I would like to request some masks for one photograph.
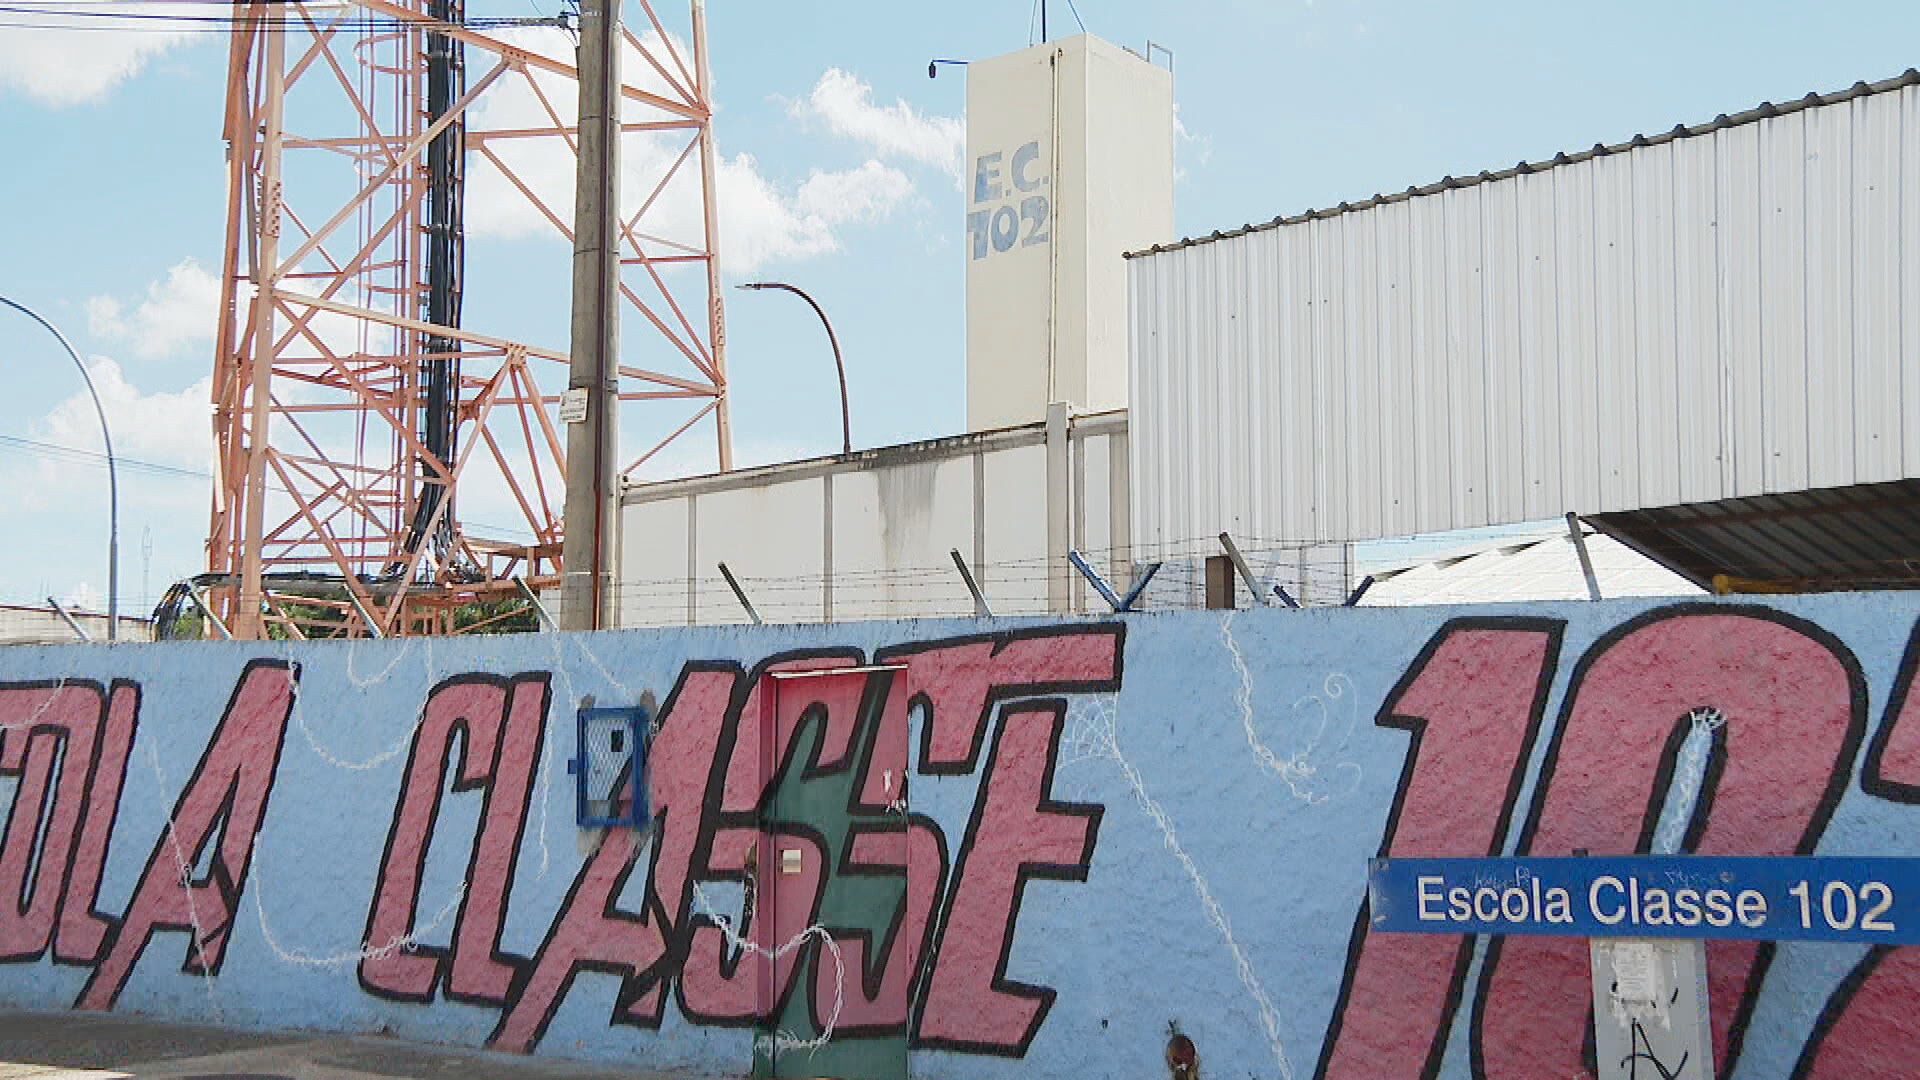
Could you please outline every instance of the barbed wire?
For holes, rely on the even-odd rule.
[[[1068,562],[1045,555],[967,563],[971,571],[995,582],[1047,581],[1059,577],[1081,578]],[[950,562],[834,571],[831,576],[836,586],[849,585],[957,580],[957,572]],[[823,572],[784,574],[756,574],[737,566],[730,566],[737,580],[767,589],[816,585],[829,576]],[[724,585],[724,577],[716,574],[625,579],[612,588],[629,593],[685,588],[690,581]],[[1326,545],[1315,542],[1253,540],[1239,548],[1249,559],[1278,552],[1296,552]],[[1171,572],[1205,574],[1198,553],[1188,556],[1163,556],[1131,559],[1135,565],[1160,560],[1163,574]],[[1118,552],[1141,553],[1140,545],[1117,545],[1107,547],[1078,549],[1081,555],[1097,567]],[[1348,559],[1328,557],[1284,562],[1283,567],[1333,568],[1351,566]],[[1207,555],[1220,554],[1215,538],[1215,548]]]
[[[971,618],[976,613],[973,597],[953,566],[900,567],[827,575],[822,572],[758,575],[734,573],[761,622],[808,623],[913,618]],[[1058,588],[1068,586],[1068,613],[1099,615],[1109,610],[1091,583],[1064,560],[1049,565],[1043,555],[988,564],[975,574],[996,616],[1043,616],[1060,614]],[[751,620],[724,576],[696,576],[631,582],[614,587],[623,625],[635,627],[739,623]],[[1354,573],[1346,559],[1294,559],[1295,547],[1241,547],[1253,569],[1263,603],[1277,603],[1271,587],[1278,583],[1296,604],[1318,607],[1345,604],[1351,597]],[[1203,608],[1209,580],[1205,559],[1165,561],[1136,602],[1136,610],[1182,610]],[[1134,578],[1108,573],[1109,586],[1124,593]],[[1106,561],[1098,557],[1125,547],[1083,551],[1094,564]],[[1244,594],[1246,586],[1236,574],[1234,591]]]

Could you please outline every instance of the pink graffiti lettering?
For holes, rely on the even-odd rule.
[[[545,673],[515,677],[505,712],[505,724],[482,813],[482,823],[468,878],[468,892],[455,923],[455,945],[446,996],[455,1000],[504,1004],[521,960],[501,954],[500,945],[514,873],[529,810],[528,802],[539,757],[550,693]]]
[[[749,678],[734,664],[688,664],[647,743],[651,831],[609,830],[583,864],[530,959],[502,952],[502,938],[551,706],[548,675],[457,675],[437,685],[422,705],[368,903],[358,980],[373,995],[423,1004],[441,998],[503,1007],[490,1046],[524,1052],[536,1046],[581,971],[619,977],[612,1023],[658,1027],[670,990],[692,1022],[751,1026],[779,1013],[804,984],[815,1025],[852,1035],[909,1034],[920,1043],[1019,1056],[1044,1021],[1055,991],[1005,978],[1023,891],[1031,879],[1085,880],[1102,810],[1053,800],[1050,792],[1067,706],[1051,694],[1118,689],[1122,633],[1118,626],[1076,626],[905,646],[852,678],[801,678],[775,693],[771,673],[859,666],[860,652],[844,649],[772,657]],[[14,960],[41,956],[92,967],[75,1006],[112,1009],[157,933],[187,932],[183,974],[214,977],[221,969],[282,754],[298,674],[285,662],[248,663],[117,918],[95,910],[137,726],[140,692],[134,684],[0,687],[0,772],[18,777],[12,815],[0,838],[0,895],[18,896],[17,911],[0,910],[0,944]],[[418,944],[425,870],[448,795],[481,795],[460,903],[444,946]],[[946,839],[932,819],[905,813],[908,732],[918,717],[923,772],[970,772],[992,734],[967,836],[949,873]],[[855,824],[830,867],[828,841],[796,823],[761,824],[771,786],[792,769],[807,775],[852,775]],[[901,877],[901,898],[886,927],[836,929],[839,967],[810,935],[834,874]],[[743,949],[704,908],[694,916],[694,881],[744,883]],[[818,723],[810,761],[791,761],[803,727]],[[770,877],[764,867],[798,854],[800,872]],[[622,900],[644,863],[644,899]]]
[[[1847,1080],[1858,1077],[1895,1077],[1912,1072],[1913,1050],[1910,1037],[1915,1002],[1920,1000],[1920,946],[1882,947],[1872,948],[1836,990],[1822,1012],[1793,1074],[1794,1080]],[[1862,776],[1862,789],[1880,798],[1907,805],[1920,804],[1920,692],[1920,629],[1917,625],[1908,645],[1884,717],[1866,756]]]
[[[765,833],[746,827],[725,830],[714,844],[715,870],[745,880],[750,857],[755,866],[741,919],[733,919],[735,936],[753,946],[751,951],[734,944],[712,916],[699,919],[693,931],[690,951],[682,982],[682,1006],[689,1018],[711,1025],[737,1025],[782,1013],[813,943],[801,937],[817,916],[827,880],[825,847],[817,836],[785,829]],[[787,851],[798,866],[793,873],[786,868]],[[820,955],[816,962],[833,965]]]
[[[0,774],[19,778],[0,844],[0,960],[13,961],[40,957],[51,943],[96,750],[103,695],[97,685],[81,684],[39,689],[15,688],[0,693],[0,717],[7,726],[0,733]]]
[[[547,676],[535,675],[506,680],[487,676],[460,676],[442,683],[430,693],[413,744],[368,917],[366,942],[370,954],[359,965],[360,984],[374,994],[401,1000],[428,1001],[443,970],[448,970],[448,998],[503,1005],[517,969],[517,959],[499,955],[499,943],[547,708]],[[485,796],[454,929],[452,953],[430,947],[390,948],[413,934],[429,837],[433,836],[455,734],[463,735],[464,747],[452,791],[484,790]]]
[[[539,1041],[579,971],[588,970],[618,974],[624,979],[614,1018],[621,1023],[657,1024],[663,1004],[660,965],[667,959],[674,929],[664,905],[669,897],[679,906],[689,867],[702,833],[701,801],[709,785],[689,783],[693,777],[708,778],[720,756],[722,721],[739,674],[735,669],[690,667],[662,708],[653,753],[660,781],[651,792],[658,831],[645,910],[638,914],[618,909],[617,902],[636,863],[641,841],[633,829],[609,829],[580,871],[515,995],[488,1042],[495,1049],[527,1051]]]
[[[140,691],[134,683],[116,681],[111,688],[92,777],[88,787],[86,808],[74,850],[71,873],[63,893],[62,914],[55,941],[54,957],[57,962],[78,965],[91,964],[97,959],[114,922],[96,910],[99,891],[137,725]]]
[[[654,861],[649,873],[649,904],[661,920],[669,949],[683,950],[691,898],[690,881],[703,844],[716,844],[709,806],[715,781],[724,782],[724,774],[715,775],[726,733],[726,717],[740,677],[737,669],[695,667],[684,673],[662,716],[662,726],[650,750],[652,811],[655,823]],[[652,1027],[660,1024],[665,1002],[664,986],[654,986],[623,1009],[623,1022]]]
[[[1559,645],[1561,624],[1537,620],[1462,620],[1443,626],[1387,699],[1375,723],[1411,732],[1406,765],[1381,849],[1382,856],[1487,856],[1500,852],[1516,799],[1523,766],[1537,734]],[[1472,939],[1463,935],[1369,935],[1364,903],[1353,933],[1354,959],[1335,1009],[1318,1074],[1326,1080],[1369,1080],[1376,1077],[1432,1077],[1437,1075],[1472,953]],[[1430,1034],[1425,1041],[1408,1037],[1410,1031]]]
[[[915,1038],[916,1045],[1022,1057],[1057,995],[1053,989],[1016,982],[1006,975],[1023,889],[1032,878],[1085,881],[1103,811],[1098,805],[1057,802],[1049,797],[1067,703],[1055,700],[1006,706],[988,761],[971,821],[955,861],[956,884],[945,913]]]
[[[910,709],[923,706],[927,713],[921,728],[921,773],[961,775],[974,771],[994,703],[1008,698],[1117,689],[1120,677],[1120,636],[1115,626],[1060,627],[1032,635],[903,646],[878,652],[875,663],[904,665],[904,670],[894,673],[885,709],[888,722],[905,723]],[[863,801],[873,802],[877,793],[863,790]]]
[[[629,829],[608,830],[576,880],[517,1000],[510,1003],[488,1045],[495,1049],[526,1052],[538,1041],[576,974],[586,969],[620,975],[624,977],[623,996],[666,954],[664,934],[650,908],[641,917],[617,908],[615,904],[636,864],[640,846],[637,831]]]
[[[154,934],[165,929],[190,933],[184,972],[215,975],[221,965],[280,758],[287,721],[293,705],[297,672],[283,662],[256,660],[247,665],[213,735],[154,846],[123,919],[110,936],[105,955],[82,988],[75,1007],[96,1010],[111,1008]],[[217,832],[220,839],[205,876],[196,882],[189,876]]]
[[[1647,852],[1674,774],[1676,759],[1700,709],[1715,708],[1726,722],[1714,731],[1710,764],[1682,847],[1693,852],[1754,855],[1811,852],[1847,778],[1864,730],[1864,686],[1857,662],[1823,630],[1787,616],[1727,609],[1683,609],[1628,623],[1594,645],[1574,673],[1563,718],[1542,769],[1533,814],[1519,846],[1522,854],[1565,855],[1582,848],[1598,854]],[[1590,1008],[1587,946],[1578,940],[1514,936],[1490,945],[1475,1009],[1475,1043],[1486,1080],[1583,1075],[1591,1068],[1580,1059]],[[1770,945],[1718,940],[1708,945],[1716,1060],[1729,1071],[1772,953]]]
[[[903,879],[903,898],[883,940],[874,943],[866,933],[833,929],[852,991],[847,993],[835,1030],[838,1037],[851,1038],[905,1032],[913,984],[929,951],[934,912],[945,887],[947,856],[941,830],[927,818],[913,817],[900,829],[858,831],[853,835],[838,873],[897,876]],[[816,963],[812,1002],[817,1013],[835,997],[832,965]]]
[[[772,787],[804,717],[822,712],[827,720],[817,770],[836,771],[847,764],[865,680],[842,678],[792,681],[793,693],[783,694],[768,693],[769,679],[755,679],[738,714],[739,733],[729,764],[721,810],[725,814],[749,814],[755,811]],[[826,671],[858,665],[858,657],[839,654],[777,662],[763,667],[762,674]]]
[[[94,962],[113,920],[94,910],[137,718],[139,691],[132,683],[117,682],[106,692],[91,681],[0,685],[0,774],[19,777],[0,842],[0,895],[15,902],[0,902],[0,962],[37,960],[51,946],[57,963],[82,965]]]
[[[685,966],[680,981],[680,1005],[683,1013],[704,1023],[738,1025],[758,1016],[755,969],[741,970],[741,957],[711,914],[696,914]],[[736,935],[765,949],[775,946],[766,919],[758,927],[751,923],[764,838],[754,827],[720,829],[712,841],[705,878],[709,881],[732,881],[742,885],[742,917],[732,918]]]

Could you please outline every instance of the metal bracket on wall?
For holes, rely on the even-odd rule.
[[[1376,581],[1374,576],[1370,574],[1362,579],[1344,602],[1343,606],[1351,608],[1356,606]]]
[[[523,577],[516,576],[512,579],[516,588],[532,607],[545,630],[557,630],[557,624],[550,612],[545,607],[537,595],[526,582]]]
[[[196,585],[189,581],[186,585],[188,596],[201,613],[215,629],[223,640],[232,640],[233,636],[229,629],[208,604]]]
[[[351,605],[365,623],[370,636],[376,639],[385,638],[385,634],[382,630],[379,622],[365,606],[353,591],[349,588],[347,597]]]
[[[1128,613],[1134,611],[1134,605],[1163,563],[1157,562],[1151,563],[1140,572],[1124,597],[1117,596],[1108,584],[1077,549],[1069,549],[1068,554],[1069,562],[1084,576],[1096,591],[1116,613]]]
[[[1266,593],[1262,590],[1248,562],[1228,533],[1223,531],[1218,538],[1222,546],[1232,563],[1238,575],[1258,604],[1262,606],[1271,606]],[[1271,587],[1271,595],[1278,598],[1288,609],[1298,609],[1299,605],[1280,583],[1276,582]]]
[[[960,575],[974,602],[974,613],[976,617],[993,617],[993,612],[987,599],[958,548],[952,548],[949,553]]]
[[[718,564],[718,568],[726,582],[753,623],[757,625],[764,622],[726,563],[723,561]]]
[[[1590,600],[1596,601],[1601,600],[1602,596],[1595,571],[1585,539],[1585,533],[1577,514],[1569,511],[1566,515],[1570,538],[1576,552],[1584,576]]]
[[[93,639],[62,605],[49,595],[47,602],[56,615],[63,621],[71,632],[82,642],[91,643]]]

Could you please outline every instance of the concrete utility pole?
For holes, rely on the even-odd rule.
[[[620,0],[590,0],[581,7],[579,50],[579,131],[569,391],[576,397],[586,394],[586,417],[568,424],[561,629],[594,630],[611,624],[611,572],[617,499],[616,492],[619,256],[616,231],[618,213]]]

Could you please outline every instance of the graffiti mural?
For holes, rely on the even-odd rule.
[[[0,1004],[124,1011],[241,1025],[368,1031],[511,1051],[773,1075],[987,1077],[1016,1061],[1038,1075],[1134,1075],[1166,1067],[1169,1032],[1211,1072],[1295,1078],[1591,1076],[1586,943],[1572,939],[1370,935],[1363,897],[1367,857],[1656,852],[1912,854],[1920,791],[1920,598],[1858,594],[1767,603],[1545,605],[1512,615],[1453,610],[1183,613],[1061,623],[884,623],[417,641],[30,648],[0,653],[0,971]],[[1911,950],[1717,941],[1707,946],[1716,1056],[1725,1078],[1906,1076],[1919,1023],[1920,963]],[[585,704],[634,704],[650,692],[659,703],[646,739],[648,828],[584,830],[574,824],[574,712]]]

